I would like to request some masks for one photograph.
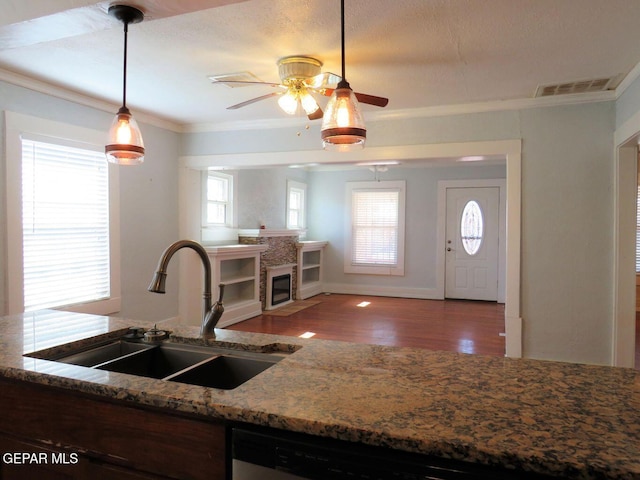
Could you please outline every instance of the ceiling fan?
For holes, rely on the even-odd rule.
[[[213,83],[224,83],[230,86],[249,85],[264,85],[276,88],[279,90],[227,107],[231,110],[241,108],[266,99],[278,96],[278,103],[284,112],[294,116],[301,107],[310,120],[322,118],[323,114],[322,109],[312,94],[317,94],[323,96],[331,96],[335,86],[340,82],[341,76],[328,72],[321,72],[322,62],[315,58],[308,56],[286,56],[277,61],[281,83],[240,80],[234,79],[232,75],[213,76],[209,77]],[[354,93],[360,102],[382,107],[388,104],[389,99],[366,94]]]

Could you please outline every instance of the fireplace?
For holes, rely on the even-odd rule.
[[[266,285],[266,303],[265,310],[270,310],[287,304],[293,301],[292,283],[293,271],[293,267],[297,264],[286,264],[282,265],[265,267],[267,272]]]

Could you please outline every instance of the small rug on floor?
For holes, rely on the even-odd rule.
[[[296,313],[307,308],[321,303],[321,301],[313,300],[303,300],[299,301],[294,301],[294,302],[274,310],[264,311],[262,315],[279,316],[288,316],[292,314]]]

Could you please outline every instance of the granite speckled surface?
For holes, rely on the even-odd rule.
[[[295,431],[475,462],[573,478],[640,479],[640,372],[630,369],[483,356],[286,337],[219,330],[214,345],[255,351],[287,353],[285,359],[234,390],[220,390],[91,369],[23,355],[36,353],[40,358],[63,350],[71,351],[97,336],[102,339],[120,335],[130,326],[152,326],[144,322],[61,312],[46,311],[0,318],[0,376],[62,387],[126,401],[222,419],[242,421]],[[174,327],[174,341],[197,344],[197,327]]]

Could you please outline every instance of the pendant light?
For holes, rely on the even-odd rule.
[[[141,133],[137,123],[126,106],[127,55],[127,44],[128,24],[133,23],[140,23],[144,17],[143,12],[134,7],[126,5],[111,5],[107,13],[124,23],[124,52],[123,75],[123,97],[122,106],[117,113],[112,123],[108,136],[108,143],[105,147],[105,154],[109,162],[121,165],[136,165],[142,163],[144,159],[144,145]]]
[[[366,140],[366,130],[363,117],[357,100],[354,93],[346,79],[345,72],[345,41],[344,0],[341,0],[341,45],[342,67],[342,78],[333,93],[327,105],[323,118],[321,130],[321,136],[323,143],[323,148],[327,150],[346,151],[363,148]]]

